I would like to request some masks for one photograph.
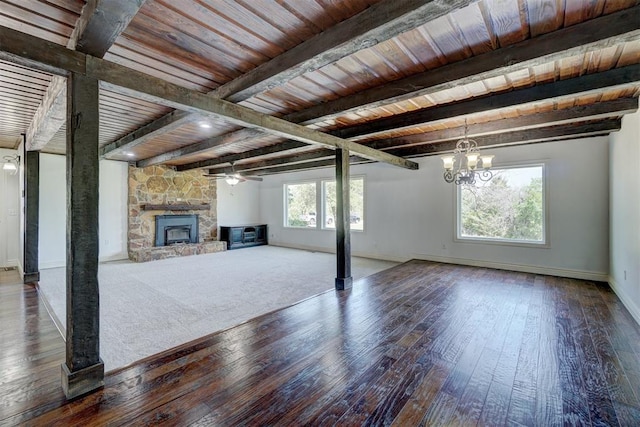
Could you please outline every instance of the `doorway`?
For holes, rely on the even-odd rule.
[[[19,247],[19,174],[0,169],[0,268],[18,267]]]

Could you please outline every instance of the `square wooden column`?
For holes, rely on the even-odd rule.
[[[98,190],[99,180],[98,131],[99,127],[98,96],[98,80],[72,74],[68,77],[67,88],[67,151],[66,156],[67,178],[67,209],[66,312],[66,361],[62,366],[62,385],[67,398],[73,398],[103,386],[104,382],[104,366],[99,354],[99,309],[98,264],[99,237],[98,232]]]
[[[351,274],[351,257],[350,234],[350,183],[349,160],[349,151],[342,149],[336,149],[336,199],[337,201],[335,222],[336,226],[337,250],[337,276],[335,280],[336,291],[351,288],[353,280]]]
[[[39,162],[39,151],[26,151],[24,157],[24,206],[25,210],[24,215],[24,244],[23,267],[23,283],[29,283],[36,282],[40,280],[38,255],[39,247]]]

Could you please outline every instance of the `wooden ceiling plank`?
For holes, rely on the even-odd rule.
[[[310,144],[317,144],[335,148],[345,149],[370,159],[409,169],[417,169],[418,165],[414,162],[327,134],[310,129],[275,117],[262,114],[248,108],[170,83],[138,71],[98,58],[72,51],[50,42],[0,26],[0,59],[10,59],[18,62],[41,63],[40,67],[57,68],[67,66],[81,74],[101,81],[101,85],[107,89],[137,97],[163,105],[189,112],[214,116],[239,126],[255,128],[270,134],[296,140]],[[69,65],[70,58],[83,58],[84,69],[76,64]]]
[[[438,107],[405,113],[330,132],[341,138],[352,138],[378,134],[424,123],[485,111],[554,98],[572,97],[580,93],[586,94],[588,92],[636,82],[640,80],[640,63],[624,67],[579,77],[488,96],[445,105]]]
[[[259,93],[281,85],[296,77],[337,61],[367,47],[392,38],[400,34],[469,4],[472,0],[409,0],[402,2],[391,0],[385,0],[370,7],[358,14],[332,27],[312,38],[283,53],[272,60],[261,65],[210,92],[211,95],[234,102],[241,102]],[[126,146],[116,140],[114,145],[109,145],[109,151],[130,149],[139,144],[129,137]],[[104,150],[100,153],[105,156],[112,153]]]
[[[174,110],[153,121],[148,124],[143,126],[131,133],[113,142],[101,147],[100,152],[101,154],[113,152],[122,148],[131,149],[152,139],[164,134],[175,130],[197,119],[197,116],[184,111]]]
[[[621,129],[621,118],[609,118],[594,122],[571,123],[559,125],[491,135],[480,136],[474,139],[480,147],[484,148],[545,142],[607,134]],[[457,140],[448,141],[411,147],[405,147],[388,151],[407,156],[420,156],[440,154],[454,151]]]
[[[364,124],[329,132],[342,138],[353,138],[373,135],[404,127],[415,126],[420,123],[428,123],[500,108],[504,108],[556,98],[571,97],[581,93],[588,95],[590,91],[597,91],[638,80],[640,75],[640,65],[633,65],[622,68],[576,78],[489,96],[440,106],[422,110],[418,110],[369,122]],[[167,162],[183,156],[196,154],[205,151],[205,142],[191,145],[139,162],[143,166]],[[244,129],[240,131],[207,140],[208,144],[207,150],[226,143],[249,139],[259,135],[259,131],[252,129]],[[185,165],[191,167],[207,167],[206,160]]]
[[[562,140],[601,136],[620,129],[621,125],[621,119],[608,119],[593,123],[583,123],[552,126],[538,129],[512,132],[496,135],[481,137],[476,139],[480,147],[500,147],[557,141]],[[253,175],[257,176],[333,166],[336,158],[329,159],[317,160],[280,166],[249,170],[242,175]],[[456,140],[439,143],[422,145],[415,147],[408,147],[392,150],[394,154],[417,157],[418,156],[437,155],[451,152],[455,148]],[[356,156],[350,156],[350,163],[369,163],[366,159]],[[208,171],[212,174],[228,173],[226,168],[222,169],[218,168]]]
[[[580,24],[465,60],[438,68],[349,96],[326,102],[305,110],[285,116],[287,120],[303,124],[307,124],[332,118],[349,111],[366,108],[371,109],[387,104],[425,95],[466,84],[499,77],[511,72],[573,56],[583,54],[588,51],[604,48],[619,43],[640,38],[640,30],[637,24],[640,20],[640,5],[636,7],[589,21]]]
[[[574,56],[591,49],[597,49],[640,37],[640,31],[636,23],[640,20],[640,5],[630,9],[583,23],[529,40],[511,46],[426,72],[333,101],[326,102],[302,111],[286,115],[284,119],[295,123],[310,124],[333,118],[346,112],[364,108],[374,108],[406,99],[426,95],[465,84],[487,79],[502,79],[503,74],[543,63],[549,63],[566,56]],[[148,160],[148,165],[170,161],[186,155],[198,154],[221,144],[207,140]],[[236,139],[241,140],[256,135],[255,131],[242,129]],[[234,142],[236,137],[227,137],[227,141]]]
[[[246,128],[234,132],[206,139],[198,143],[196,148],[193,144],[174,150],[137,162],[137,167],[145,167],[166,162],[176,158],[197,154],[215,147],[233,144],[259,137],[262,133],[256,129]]]
[[[216,95],[234,102],[239,102],[275,86],[279,86],[296,77],[336,61],[382,41],[390,39],[400,34],[467,5],[472,1],[454,0],[447,1],[439,0],[409,0],[404,2],[390,1],[383,1],[346,20],[341,22],[318,35],[281,54],[273,60],[259,66],[240,77],[216,89]]]
[[[124,31],[145,0],[99,0],[94,2],[88,2],[83,9],[67,45],[70,48],[83,53],[99,57],[103,57],[119,35]],[[50,141],[66,119],[66,78],[58,76],[54,76],[38,109],[34,115],[26,134],[27,150],[40,150]]]
[[[556,110],[519,117],[497,120],[469,125],[466,130],[468,137],[484,141],[495,140],[512,140],[514,136],[500,137],[496,134],[505,133],[523,135],[522,131],[529,131],[529,135],[536,135],[537,130],[532,129],[548,128],[549,126],[568,125],[578,122],[601,120],[634,112],[638,110],[638,98],[624,98],[616,100],[562,110]],[[465,126],[450,128],[417,134],[374,141],[367,145],[382,150],[394,150],[407,147],[416,147],[421,145],[457,141],[465,135]],[[333,155],[333,150],[323,150],[314,152],[257,161],[233,166],[236,172],[305,161],[322,159]],[[187,170],[195,168],[210,167],[227,163],[231,161],[245,160],[249,158],[279,153],[274,149],[266,151],[255,150],[225,159],[219,158],[178,166],[178,170]],[[212,174],[226,173],[227,167],[209,169]],[[285,150],[284,144],[291,144],[286,141],[283,145],[283,152],[299,147],[288,145]]]
[[[215,158],[183,165],[178,165],[177,168],[178,171],[209,167],[256,157],[277,153],[283,153],[287,151],[308,147],[308,145],[297,141],[285,141],[285,142],[247,151],[242,153],[237,153],[225,155]],[[138,167],[144,167],[144,165],[138,165]]]

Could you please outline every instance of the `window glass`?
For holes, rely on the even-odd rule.
[[[285,184],[285,226],[290,227],[316,227],[316,214],[317,210],[316,201],[316,182],[308,182],[310,183],[289,184]]]
[[[360,177],[350,179],[350,229],[363,231],[364,226],[364,178]],[[337,205],[336,198],[336,181],[323,181],[323,228],[335,229],[335,222]]]
[[[545,216],[544,175],[543,165],[532,166],[492,169],[494,175],[492,179],[486,182],[478,180],[475,185],[458,185],[458,239],[477,239],[545,244]]]

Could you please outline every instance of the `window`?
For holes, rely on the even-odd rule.
[[[494,177],[488,182],[479,181],[474,185],[458,185],[458,215],[457,238],[464,239],[540,244],[546,244],[545,223],[545,189],[543,164],[530,166],[493,169]]]
[[[285,227],[316,227],[317,198],[316,193],[316,182],[307,182],[309,183],[289,184],[285,184],[284,188],[285,194]]]
[[[300,183],[284,184],[285,200],[285,227],[315,228],[330,229],[335,229],[335,222],[337,205],[336,200],[336,184],[333,180]],[[350,185],[350,229],[363,231],[364,217],[364,177],[359,177],[351,178]],[[322,189],[321,194],[316,190],[320,184]]]
[[[364,222],[364,177],[358,177],[350,179],[350,229],[362,231]],[[323,181],[323,228],[334,229],[337,205],[336,198],[336,181]]]

